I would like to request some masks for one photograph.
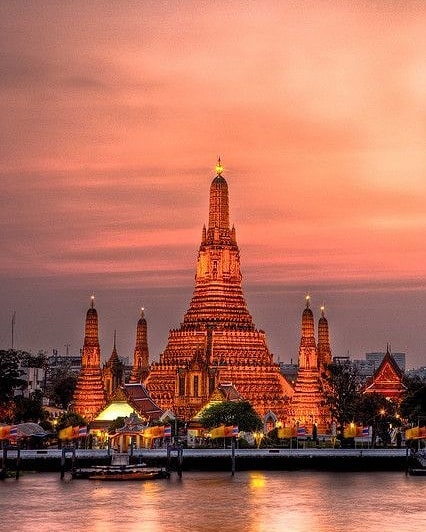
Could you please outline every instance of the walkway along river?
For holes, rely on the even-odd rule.
[[[301,470],[305,469],[331,471],[403,471],[407,469],[408,461],[407,448],[375,449],[286,449],[240,449],[235,451],[235,471],[260,470]],[[231,449],[183,449],[183,471],[231,471]],[[47,450],[20,450],[20,466],[23,471],[60,471],[62,451],[55,449]],[[167,466],[167,449],[139,449],[134,451],[132,458],[133,463],[139,463],[143,462],[150,466]],[[112,457],[104,450],[92,450],[76,449],[76,466],[84,467],[92,465],[109,463]],[[8,469],[12,468],[16,457],[16,451],[8,451]]]

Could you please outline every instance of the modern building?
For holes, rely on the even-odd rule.
[[[387,353],[388,352],[370,352],[365,354],[366,361],[374,366],[375,370],[378,369]],[[392,352],[392,357],[403,373],[405,371],[406,363],[406,354],[401,352]]]

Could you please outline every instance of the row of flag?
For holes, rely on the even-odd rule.
[[[217,427],[210,430],[210,436],[212,439],[228,437],[237,437],[239,433],[239,429],[238,426],[233,425],[227,426],[224,425]]]
[[[64,440],[68,440],[75,439],[82,437],[86,437],[88,435],[87,426],[77,426],[73,427],[71,426],[60,430],[58,433],[58,439]]]
[[[18,426],[16,425],[3,425],[5,426],[0,426],[0,440],[7,439],[17,439],[18,437]]]
[[[305,426],[300,426],[296,427],[282,427],[278,429],[278,438],[283,439],[295,437],[300,438],[305,438],[309,434]],[[348,425],[344,430],[344,436],[349,438],[350,437],[367,437],[371,436],[369,427],[363,427],[352,425]]]

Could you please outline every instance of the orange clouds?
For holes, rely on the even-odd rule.
[[[258,284],[387,281],[396,283],[425,278],[425,198],[426,81],[424,20],[426,9],[422,2],[244,2],[186,2],[48,2],[11,2],[0,5],[1,44],[0,109],[3,121],[0,153],[3,207],[0,213],[2,263],[0,272],[4,279],[34,275],[74,276],[84,285],[86,275],[101,273],[103,285],[138,286],[151,281],[160,287],[192,282],[202,225],[207,221],[208,191],[217,154],[222,156],[230,191],[230,216],[236,226],[245,282]]]

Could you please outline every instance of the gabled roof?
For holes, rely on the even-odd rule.
[[[367,384],[364,393],[379,393],[387,397],[399,397],[407,387],[402,383],[403,373],[402,371],[390,353],[388,349],[380,365]]]
[[[162,416],[163,412],[150,397],[145,387],[139,382],[134,384],[126,384],[122,387],[117,388],[108,404],[97,416],[94,421],[112,421],[119,417],[128,417],[136,412],[142,418],[147,418],[155,420]]]
[[[123,388],[126,395],[131,402],[136,407],[136,411],[143,417],[148,417],[155,420],[159,419],[163,413],[163,411],[152,399],[144,385],[140,383],[130,383],[124,384]]]
[[[208,401],[196,414],[192,419],[195,420],[199,419],[205,410],[211,406],[225,401],[242,401],[243,399],[239,394],[235,386],[231,383],[222,383],[217,386],[212,393]]]

